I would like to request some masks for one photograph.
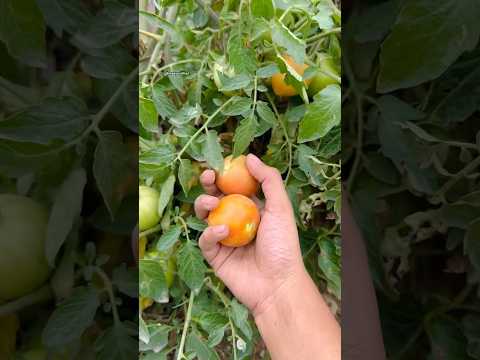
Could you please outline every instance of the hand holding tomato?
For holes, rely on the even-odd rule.
[[[261,185],[265,198],[265,204],[261,204],[257,197],[252,200],[260,206],[261,218],[257,233],[256,240],[242,247],[231,247],[223,246],[220,242],[229,236],[229,228],[224,225],[209,226],[200,237],[199,244],[204,256],[216,273],[237,298],[255,313],[261,308],[263,303],[288,281],[295,278],[299,275],[304,277],[305,271],[302,259],[297,229],[290,201],[284,187],[280,173],[275,169],[264,164],[255,155],[247,155],[246,164],[249,172]],[[215,172],[207,169],[201,176],[200,180],[207,194],[201,195],[195,200],[195,207],[196,215],[202,219],[206,219],[211,211],[215,209],[219,204],[222,194],[215,184]]]

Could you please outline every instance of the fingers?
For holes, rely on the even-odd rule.
[[[274,210],[281,211],[291,208],[291,204],[285,189],[281,175],[278,170],[263,163],[259,158],[252,154],[247,155],[247,165],[249,172],[260,182],[266,201],[265,208],[270,211]]]
[[[221,195],[221,193],[218,189],[215,184],[215,172],[212,170],[206,170],[201,174],[200,178],[200,182],[202,185],[206,193],[213,196],[217,196]]]
[[[217,255],[220,250],[221,246],[218,242],[224,239],[228,236],[229,232],[228,226],[224,225],[218,225],[216,226],[207,227],[202,234],[199,239],[199,246],[202,251],[203,255],[208,262],[212,265],[213,261]]]
[[[195,213],[198,218],[203,220],[203,219],[207,218],[209,212],[217,207],[219,202],[219,199],[213,196],[209,195],[201,194],[203,195],[198,196],[195,201],[194,206]]]

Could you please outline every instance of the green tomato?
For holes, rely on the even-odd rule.
[[[165,252],[154,251],[150,251],[145,254],[145,259],[147,259],[159,261],[162,268],[164,272],[165,277],[167,286],[169,288],[172,286],[176,269],[176,263],[174,257],[170,256]]]
[[[309,96],[313,96],[326,87],[333,84],[338,84],[339,75],[332,58],[327,56],[320,56],[320,62],[319,71],[312,79],[308,89]]]
[[[226,95],[230,97],[235,95],[239,92],[233,91],[223,91],[219,90],[223,87],[222,77],[230,77],[235,76],[233,68],[229,67],[224,56],[216,61],[213,66],[213,79],[216,86],[219,91]]]
[[[160,218],[158,211],[158,204],[160,195],[158,191],[150,187],[146,186],[139,186],[139,230],[143,231],[153,227],[159,222]]]
[[[45,244],[49,212],[42,206],[30,198],[13,194],[1,194],[0,199],[0,232],[2,239],[0,243],[0,303],[21,297],[31,292],[39,287],[48,279],[50,272],[45,255]]]

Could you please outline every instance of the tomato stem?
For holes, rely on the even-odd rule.
[[[187,310],[186,316],[182,333],[182,335],[177,354],[176,360],[181,360],[185,357],[184,354],[184,349],[186,338],[186,337],[191,319],[192,311],[194,300],[194,296],[195,296],[193,291],[191,291],[190,294]]]

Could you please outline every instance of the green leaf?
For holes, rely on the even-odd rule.
[[[151,100],[140,98],[139,109],[139,119],[141,124],[146,130],[154,132],[158,132],[158,115],[154,104]]]
[[[96,182],[112,218],[113,219],[118,208],[125,194],[120,190],[129,176],[128,171],[136,171],[130,166],[131,160],[131,155],[127,145],[123,143],[122,135],[118,132],[114,131],[104,131],[100,132],[97,146],[95,150],[93,167],[93,171]]]
[[[172,117],[177,113],[177,109],[172,101],[165,93],[161,86],[157,84],[152,87],[152,96],[155,107],[158,113],[162,118],[166,119]]]
[[[263,17],[267,19],[270,19],[275,16],[275,9],[274,4],[272,0],[252,0],[251,3],[251,10],[252,14],[256,17]]]
[[[64,30],[72,34],[87,24],[91,16],[83,3],[75,0],[37,0],[37,3],[44,16],[45,20],[49,26],[55,33],[57,37],[61,38]]]
[[[128,35],[138,31],[138,14],[136,9],[116,1],[107,1],[104,5],[103,9],[94,16],[90,17],[88,22],[83,29],[75,34],[72,41],[78,48],[95,49],[99,49],[107,47],[117,43]]]
[[[30,66],[43,68],[47,66],[46,45],[46,29],[42,15],[38,8],[35,0],[25,0],[21,1],[13,0],[4,0],[0,2],[0,13],[2,17],[2,21],[0,21],[0,41],[4,42],[10,54],[19,61]]]
[[[233,157],[236,157],[240,155],[247,149],[254,138],[256,133],[258,124],[255,115],[252,115],[247,118],[243,119],[238,127],[235,132],[233,140],[234,144],[233,153]]]
[[[94,319],[97,309],[101,305],[97,296],[97,291],[93,288],[76,288],[70,297],[56,308],[48,320],[42,334],[42,343],[48,347],[57,347],[66,345],[80,338],[84,331],[93,324]]]
[[[187,242],[182,246],[177,254],[177,259],[179,271],[178,273],[180,277],[187,285],[191,290],[196,292],[201,288],[207,267],[204,263],[203,258],[198,248],[194,246],[191,242]]]
[[[113,276],[112,280],[113,284],[117,287],[119,291],[128,296],[132,298],[138,298],[138,291],[139,287],[138,276],[138,270],[134,267],[127,268],[125,263],[113,269]]]
[[[139,338],[140,342],[145,343],[149,343],[150,339],[150,336],[149,331],[147,325],[143,319],[142,316],[139,316]],[[141,315],[141,313],[138,314]]]
[[[330,239],[324,239],[319,241],[320,253],[318,257],[318,263],[319,267],[327,279],[328,289],[334,294],[336,298],[341,299],[341,271],[340,266],[341,260],[337,253],[338,248],[340,248],[339,244]]]
[[[203,339],[202,340],[196,332],[193,332],[188,335],[186,342],[186,349],[189,353],[190,351],[194,352],[199,360],[212,360],[219,359],[218,354],[214,350],[210,349]]]
[[[250,110],[250,109],[252,105],[252,101],[250,98],[244,97],[234,97],[230,103],[222,109],[222,113],[225,115],[230,116],[234,116],[243,114]]]
[[[42,103],[28,108],[21,112],[15,114],[0,122],[0,139],[7,139],[19,141],[26,141],[41,144],[48,144],[55,140],[69,141],[81,135],[88,125],[88,116],[87,109],[84,103],[75,98],[48,98]]]
[[[95,348],[97,352],[97,360],[109,360],[113,359],[124,360],[129,360],[138,356],[138,340],[130,335],[123,323],[116,323],[111,327],[109,328],[99,337],[95,343]]]
[[[48,223],[46,244],[45,247],[46,257],[50,266],[55,268],[55,259],[61,247],[65,241],[80,213],[82,208],[83,198],[83,191],[87,181],[87,177],[84,168],[79,168],[73,170],[66,178],[60,187],[55,197],[55,200],[50,215]]]
[[[232,91],[245,88],[246,87],[251,83],[251,79],[249,75],[245,74],[241,74],[231,77],[229,77],[223,76],[221,81],[222,83],[222,87],[218,90],[224,92],[228,91]]]
[[[171,34],[171,35],[178,36],[177,30],[174,25],[167,21],[163,18],[155,14],[147,12],[141,10],[139,13],[142,16],[146,19],[147,19],[150,24],[156,26],[165,31]]]
[[[182,126],[194,119],[198,118],[202,114],[202,110],[198,103],[194,107],[189,105],[185,105],[178,111],[169,119],[170,123],[175,126]]]
[[[205,143],[203,147],[203,154],[209,166],[214,169],[218,171],[222,171],[224,162],[222,154],[223,149],[220,144],[216,131],[212,130],[209,130],[206,136]]]
[[[178,172],[178,177],[184,193],[188,196],[188,194],[192,186],[193,186],[194,172],[191,161],[188,159],[181,159],[180,164]]]
[[[186,221],[189,228],[190,228],[197,231],[201,231],[205,230],[207,226],[206,222],[195,217],[191,216],[189,216]]]
[[[167,303],[169,299],[168,287],[165,276],[164,270],[160,262],[156,260],[146,259],[139,259],[139,280],[140,278],[139,294],[143,297],[150,298],[159,303]]]
[[[232,32],[228,41],[227,47],[227,51],[229,62],[233,67],[235,69],[235,73],[240,74],[244,73],[247,74],[253,74],[256,69],[256,59],[255,52],[252,48],[248,48],[243,44],[243,40],[240,34],[240,31],[237,30],[236,32]]]
[[[296,36],[282,23],[277,19],[273,19],[271,25],[272,23],[272,39],[275,44],[282,47],[286,49],[288,54],[292,55],[296,63],[300,64],[304,63],[306,47],[305,42],[300,39]]]
[[[340,125],[341,115],[341,94],[340,87],[336,85],[329,85],[314,97],[314,102],[308,105],[305,116],[300,122],[299,129],[298,142],[302,143],[305,142],[315,140],[324,136],[335,126]]]
[[[273,76],[275,74],[280,72],[280,70],[276,64],[269,64],[269,65],[262,67],[257,70],[257,77],[260,78],[269,78]]]
[[[260,101],[258,101],[257,104],[256,110],[260,118],[264,120],[271,125],[275,125],[276,123],[276,117],[274,113],[266,102]]]
[[[250,324],[248,320],[249,312],[247,308],[241,304],[235,299],[232,299],[231,303],[231,316],[234,323],[242,332],[248,340],[252,340],[253,333]]]
[[[157,242],[156,247],[158,251],[166,251],[170,249],[178,240],[182,232],[182,227],[177,225],[172,227],[167,231],[161,235],[161,236]]]
[[[154,323],[148,325],[149,337],[149,342],[142,341],[139,345],[139,350],[143,352],[150,351],[157,353],[163,350],[168,344],[168,339],[170,331],[170,327],[160,323]]]
[[[163,184],[162,184],[158,206],[158,213],[161,218],[162,215],[164,210],[168,204],[170,200],[173,195],[175,182],[175,177],[171,174]]]
[[[450,359],[468,359],[466,348],[467,342],[459,323],[453,319],[443,315],[432,319],[432,321],[428,322],[426,328],[427,333],[430,340],[430,345],[432,350],[431,359],[437,359],[441,358]]]
[[[442,74],[463,52],[471,50],[477,45],[480,32],[478,25],[478,17],[480,13],[480,4],[475,0],[458,1],[454,0],[408,0],[402,8],[389,35],[383,44],[380,56],[380,69],[377,86],[377,90],[382,93],[386,93],[402,88],[412,87],[436,78]],[[461,23],[462,32],[458,30]]]
[[[158,145],[154,148],[150,150],[143,152],[142,153],[139,158],[139,164],[162,165],[170,165],[175,158],[175,154],[174,150],[175,150],[173,146],[169,144],[163,145]]]

